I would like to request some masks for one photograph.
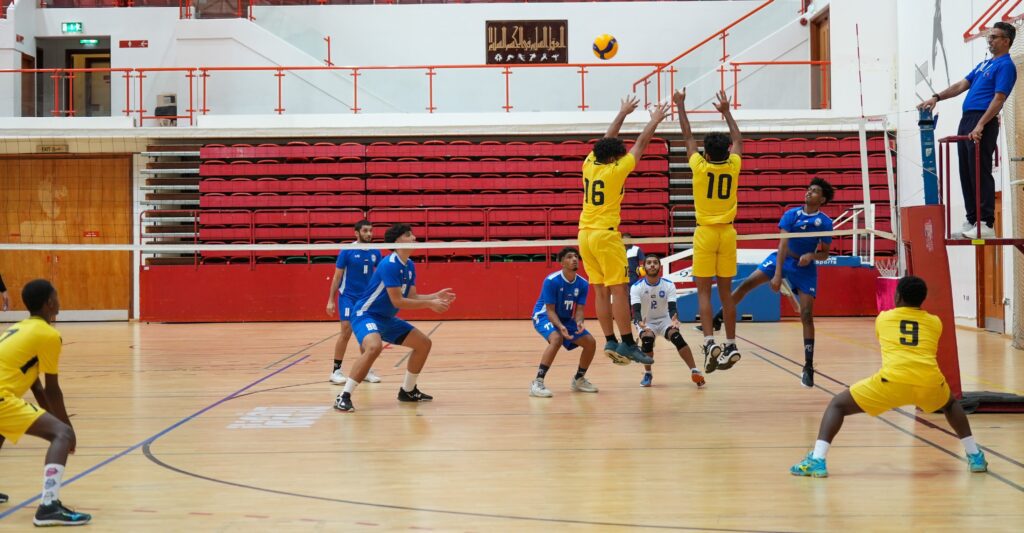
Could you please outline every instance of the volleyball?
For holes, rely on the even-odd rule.
[[[595,39],[593,43],[593,52],[599,59],[606,60],[613,58],[616,54],[618,49],[617,40],[612,35],[606,34],[602,34]]]

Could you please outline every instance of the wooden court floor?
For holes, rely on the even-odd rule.
[[[57,324],[63,335],[62,380],[80,445],[71,459],[60,498],[68,505],[94,514],[93,531],[615,531],[649,529],[724,531],[1024,531],[1024,415],[972,415],[971,421],[979,443],[986,447],[991,472],[971,475],[966,469],[960,444],[940,416],[901,411],[873,419],[863,415],[848,419],[829,456],[830,479],[794,478],[787,471],[812,445],[823,407],[846,385],[877,370],[879,357],[870,319],[819,319],[817,388],[804,390],[798,383],[802,346],[799,323],[740,325],[742,361],[732,370],[710,374],[705,390],[696,390],[674,352],[662,345],[656,351],[654,388],[640,388],[641,366],[617,367],[599,355],[587,376],[601,389],[597,395],[569,391],[577,354],[561,353],[547,379],[553,399],[527,396],[543,344],[526,321],[424,322],[417,324],[434,339],[434,352],[419,383],[436,401],[420,405],[399,404],[395,399],[404,369],[394,367],[406,350],[387,348],[375,368],[385,381],[361,386],[355,393],[356,413],[342,414],[331,409],[340,387],[328,383],[336,323],[211,324],[185,325],[115,323]],[[959,345],[965,388],[1024,392],[1024,356],[1003,337],[959,329]],[[39,489],[44,442],[29,438],[0,450],[0,490],[12,498],[0,507],[0,530],[28,530]],[[683,333],[692,344],[697,333]]]

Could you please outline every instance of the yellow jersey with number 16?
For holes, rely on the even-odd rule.
[[[630,153],[612,163],[600,164],[592,151],[584,162],[582,172],[583,176],[584,194],[583,207],[579,222],[579,229],[590,229],[617,230],[621,219],[621,205],[623,198],[626,179],[636,166],[636,158]]]
[[[689,161],[693,176],[693,193],[697,225],[732,224],[737,214],[737,196],[738,180],[741,167],[741,156],[732,153],[726,162],[718,163],[708,162],[699,152],[690,156]]]
[[[42,318],[34,316],[14,324],[0,335],[0,396],[6,392],[18,397],[24,394],[35,381],[40,373],[57,374],[62,341],[58,331]]]

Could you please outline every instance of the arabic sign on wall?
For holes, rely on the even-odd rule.
[[[486,21],[486,64],[568,64],[568,20],[511,20],[509,21]]]

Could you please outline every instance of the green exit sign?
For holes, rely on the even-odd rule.
[[[62,22],[62,34],[78,34],[83,33],[83,22]]]

